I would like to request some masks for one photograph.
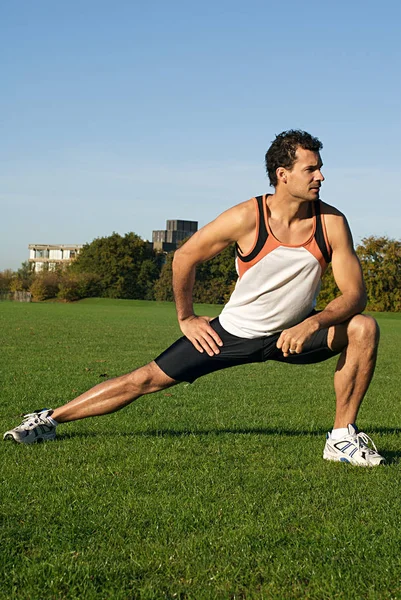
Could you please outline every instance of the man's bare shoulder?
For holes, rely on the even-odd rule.
[[[254,218],[256,220],[255,202],[254,197],[250,199],[242,202],[238,204],[233,206],[229,211],[233,213],[231,214],[237,219],[239,223],[248,223],[250,219]]]
[[[240,203],[227,209],[218,215],[215,219],[204,226],[193,235],[189,239],[180,249],[193,252],[194,248],[202,248],[208,251],[211,247],[218,248],[217,252],[221,251],[225,246],[233,242],[238,242],[250,233],[255,230],[256,224],[256,212],[253,199],[251,199]]]
[[[253,198],[252,198],[231,207],[219,215],[215,221],[216,225],[220,227],[226,225],[235,231],[235,237],[237,242],[238,236],[241,236],[248,231],[254,229],[256,225],[256,217],[255,202]]]

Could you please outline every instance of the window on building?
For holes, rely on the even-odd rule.
[[[46,249],[36,249],[35,252],[35,258],[48,258],[49,256],[49,251]]]

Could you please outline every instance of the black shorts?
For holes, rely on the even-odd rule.
[[[219,355],[209,356],[206,352],[200,353],[184,335],[155,359],[156,363],[165,374],[177,381],[185,381],[191,383],[201,376],[223,369],[239,365],[257,362],[264,362],[270,360],[293,364],[310,364],[324,361],[339,353],[330,350],[327,344],[328,329],[320,330],[313,335],[300,354],[294,354],[284,357],[282,351],[275,346],[281,333],[253,339],[241,338],[227,332],[221,325],[218,318],[210,322],[211,326],[219,335],[223,342]]]

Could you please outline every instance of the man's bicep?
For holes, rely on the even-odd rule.
[[[358,258],[354,252],[349,252],[333,251],[332,264],[333,275],[336,283],[341,293],[349,292],[364,293],[365,288],[363,278],[361,267]]]
[[[184,254],[191,254],[193,258],[196,262],[202,262],[210,259],[220,252],[232,242],[232,240],[220,230],[211,223],[206,226],[193,235],[181,248],[180,251]]]
[[[332,268],[335,281],[342,294],[348,292],[364,293],[364,285],[362,271],[360,263],[353,246],[352,235],[345,217],[337,220],[336,227],[333,235],[332,248]]]

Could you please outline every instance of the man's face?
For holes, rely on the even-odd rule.
[[[295,198],[306,201],[312,201],[319,198],[321,184],[324,180],[321,170],[323,164],[319,153],[308,150],[298,147],[296,151],[296,160],[291,170],[285,170],[287,192]]]

